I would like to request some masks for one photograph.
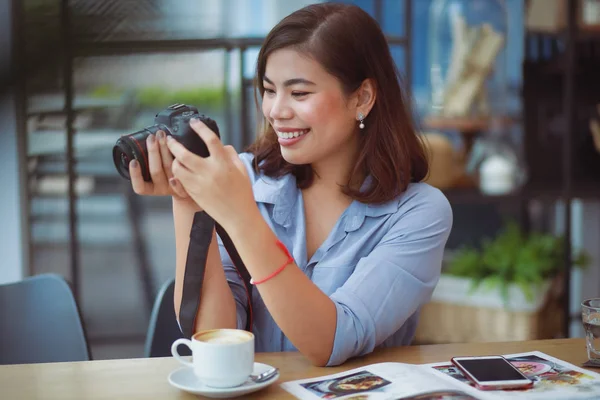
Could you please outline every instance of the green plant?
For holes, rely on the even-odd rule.
[[[159,87],[149,87],[141,89],[137,92],[137,99],[141,107],[158,108],[164,107],[176,103],[183,103],[193,105],[205,109],[216,109],[224,106],[224,89],[221,87],[197,88],[167,91]]]
[[[205,110],[214,110],[224,107],[225,96],[223,87],[203,87],[175,90],[166,90],[160,87],[147,87],[135,90],[135,95],[138,105],[143,108],[158,109],[163,108],[175,103],[181,103],[193,105]],[[124,94],[125,90],[120,88],[116,88],[110,85],[100,85],[95,87],[90,91],[89,95],[95,97],[100,97],[104,98],[111,97],[118,97]]]
[[[564,238],[557,236],[536,232],[525,234],[516,222],[511,221],[507,223],[503,230],[494,238],[484,240],[480,250],[468,245],[459,249],[453,257],[444,273],[449,275],[473,279],[473,290],[479,287],[486,289],[499,288],[505,301],[507,300],[509,286],[514,283],[521,288],[529,301],[533,300],[535,288],[560,273],[564,258]],[[589,255],[581,251],[573,256],[573,266],[584,268],[589,264]]]
[[[87,94],[91,97],[100,98],[118,98],[124,94],[125,90],[121,89],[117,89],[112,86],[107,84],[108,85],[99,85],[90,90],[91,91]]]

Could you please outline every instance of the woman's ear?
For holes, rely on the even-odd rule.
[[[356,92],[357,96],[357,114],[360,113],[366,118],[369,114],[376,100],[377,88],[373,79],[365,79],[357,90]]]

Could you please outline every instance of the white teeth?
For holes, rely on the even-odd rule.
[[[300,136],[308,132],[309,131],[307,128],[306,130],[302,130],[291,132],[282,132],[276,131],[278,137],[286,139],[295,138]]]

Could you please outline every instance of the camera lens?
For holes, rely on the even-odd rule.
[[[145,181],[151,181],[151,179],[148,166],[146,140],[151,133],[148,129],[145,129],[119,138],[114,147],[113,148],[113,160],[118,173],[124,178],[130,180],[129,168],[129,164],[133,159],[137,160],[141,169],[143,177]]]
[[[127,155],[126,153],[122,152],[121,155],[121,165],[129,165],[130,159]]]

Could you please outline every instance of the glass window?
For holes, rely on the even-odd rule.
[[[406,4],[405,0],[382,0],[382,18],[381,25],[386,35],[395,36],[401,36],[405,35],[405,8]],[[417,3],[421,1],[419,0],[415,2]]]

